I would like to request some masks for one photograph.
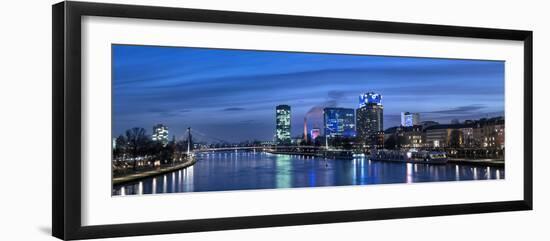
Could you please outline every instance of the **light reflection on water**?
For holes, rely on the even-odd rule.
[[[148,194],[234,190],[287,188],[294,187],[309,187],[355,185],[431,182],[438,181],[452,181],[504,179],[504,169],[493,167],[479,167],[464,165],[449,164],[445,165],[436,165],[372,161],[364,158],[359,158],[351,160],[336,160],[296,155],[278,155],[261,152],[231,152],[205,153],[198,156],[199,160],[196,164],[190,167],[170,173],[149,178],[133,183],[115,186],[112,191],[113,195]]]
[[[276,187],[279,188],[287,188],[291,187],[291,182],[290,177],[292,174],[291,166],[292,166],[291,160],[290,156],[286,155],[276,155]]]
[[[406,171],[407,169],[406,176],[406,183],[412,183],[413,181],[413,175],[414,177],[413,168],[413,164],[411,163],[407,163],[405,164],[406,166]]]

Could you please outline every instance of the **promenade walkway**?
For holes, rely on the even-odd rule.
[[[162,174],[171,172],[177,170],[189,167],[196,163],[196,158],[193,158],[193,159],[176,165],[167,167],[163,167],[156,169],[148,171],[141,172],[139,173],[129,174],[124,176],[113,178],[113,182],[112,180],[113,185],[116,185],[130,182],[149,177],[156,176]]]
[[[473,160],[469,159],[453,158],[449,158],[448,163],[463,164],[473,165],[484,166],[503,167],[504,167],[504,160],[486,159],[475,159]]]

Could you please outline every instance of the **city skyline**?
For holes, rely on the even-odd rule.
[[[292,137],[303,133],[303,119],[307,116],[310,128],[323,128],[322,109],[326,107],[358,108],[360,93],[374,91],[384,96],[384,128],[400,125],[401,112],[421,113],[422,121],[431,120],[447,123],[454,119],[473,119],[503,115],[504,109],[504,62],[495,61],[435,59],[423,58],[368,56],[236,50],[134,46],[113,45],[113,136],[121,134],[127,129],[137,126],[143,127],[150,131],[151,126],[161,123],[169,127],[171,135],[182,136],[188,126],[205,135],[228,141],[261,140],[272,140],[275,133],[275,106],[285,104],[292,107],[291,124]]]

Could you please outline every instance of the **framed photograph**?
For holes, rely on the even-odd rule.
[[[66,1],[53,5],[53,236],[63,239],[79,239],[344,222],[524,210],[532,210],[532,32],[528,31],[284,15]]]

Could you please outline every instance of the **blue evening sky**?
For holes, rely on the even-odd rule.
[[[307,115],[309,128],[322,126],[322,107],[333,107],[358,108],[359,93],[373,91],[383,95],[385,129],[399,124],[401,111],[419,112],[422,121],[432,120],[447,124],[453,119],[465,120],[504,115],[504,61],[493,61],[371,56],[216,49],[113,45],[113,135],[117,136],[132,127],[144,127],[150,135],[154,124],[161,123],[167,125],[171,136],[181,139],[187,126],[192,128],[195,138],[210,142],[221,140],[234,142],[248,140],[272,140],[275,132],[275,106],[281,104],[291,105],[292,111],[292,137],[303,133],[303,119]]]

